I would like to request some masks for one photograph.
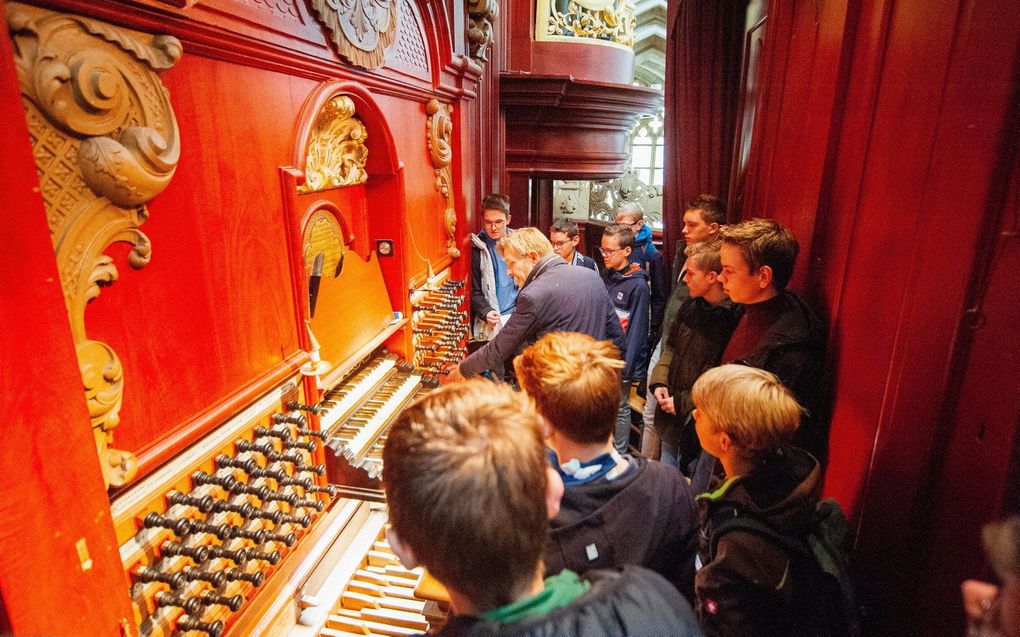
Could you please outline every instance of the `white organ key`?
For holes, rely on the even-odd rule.
[[[396,365],[397,361],[392,358],[384,358],[364,377],[358,381],[354,386],[349,388],[348,393],[333,406],[328,408],[328,413],[322,416],[320,427],[322,431],[327,431],[338,422],[359,403],[365,399],[373,387],[387,375]]]
[[[351,460],[363,454],[370,446],[378,436],[382,428],[409,396],[413,394],[421,383],[421,376],[417,374],[410,374],[401,385],[385,402],[370,419],[366,425],[361,428],[352,440],[343,447],[344,456]]]

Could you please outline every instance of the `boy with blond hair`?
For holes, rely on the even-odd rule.
[[[405,567],[422,565],[448,589],[455,614],[435,636],[640,635],[697,635],[692,611],[677,591],[656,573],[637,567],[589,573],[582,577],[568,570],[543,580],[542,554],[548,519],[556,514],[563,486],[547,461],[542,438],[542,422],[530,399],[506,386],[475,379],[443,387],[411,405],[391,428],[383,454],[385,466],[383,477],[391,523],[387,539]]]
[[[694,561],[697,553],[697,522],[691,490],[674,467],[617,452],[612,443],[622,364],[614,344],[577,333],[550,333],[529,347],[513,361],[522,389],[532,397],[548,424],[547,443],[551,447],[550,460],[566,486],[559,513],[551,523],[544,559],[548,573],[636,564],[656,570],[688,597],[693,600]]]
[[[793,547],[805,544],[813,526],[821,489],[821,471],[817,460],[808,453],[790,445],[801,419],[801,408],[791,392],[772,373],[742,365],[722,365],[702,374],[691,389],[697,435],[704,450],[719,459],[726,477],[709,492],[697,497],[702,528],[702,567],[696,575],[697,612],[707,635],[825,635],[822,603],[813,583],[818,563]],[[754,520],[750,525],[732,524],[734,518]],[[755,528],[767,529],[769,533],[755,532]]]

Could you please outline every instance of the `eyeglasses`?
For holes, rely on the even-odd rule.
[[[552,242],[551,244],[554,249],[555,250],[560,248],[572,242],[570,241],[560,241],[556,242]]]
[[[625,248],[621,248],[612,250],[607,250],[603,248],[599,247],[598,249],[600,254],[605,258],[611,258],[614,254],[623,250]]]
[[[488,227],[495,228],[503,226],[507,223],[506,220],[490,221],[483,220],[483,225]]]

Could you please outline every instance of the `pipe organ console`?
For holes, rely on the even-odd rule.
[[[445,374],[447,368],[463,359],[465,354],[465,342],[468,335],[467,323],[468,315],[464,308],[463,281],[446,280],[437,285],[431,285],[413,292],[411,296],[412,313],[412,339],[414,347],[414,366],[436,374]]]
[[[437,57],[430,43],[455,41],[446,2],[392,2],[379,42],[391,43],[369,58],[329,28],[355,15],[322,15],[303,2],[199,4],[30,0],[0,4],[6,28],[0,54],[0,99],[13,127],[1,131],[24,189],[10,233],[29,255],[11,303],[22,303],[40,320],[19,322],[10,339],[30,344],[47,366],[24,365],[26,375],[54,389],[45,420],[13,428],[11,448],[37,450],[56,437],[66,446],[62,454],[26,453],[28,468],[0,487],[0,504],[23,494],[27,504],[0,536],[0,633],[207,637],[287,634],[323,620],[310,634],[406,634],[436,621],[414,594],[416,574],[403,572],[385,555],[382,452],[389,426],[411,400],[434,386],[446,367],[462,358],[467,336],[461,242],[462,191],[452,177],[473,161],[460,155],[459,127],[450,115],[471,99],[480,69],[446,49]],[[39,539],[29,550],[11,546],[30,534]],[[37,513],[59,506],[60,517]]]

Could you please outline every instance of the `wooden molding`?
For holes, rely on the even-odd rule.
[[[615,177],[623,173],[628,155],[627,139],[639,115],[653,111],[661,102],[661,91],[629,85],[579,80],[569,76],[505,73],[500,76],[500,105],[505,114],[506,130],[506,169],[508,173],[563,179],[603,179]]]
[[[454,259],[461,257],[461,253],[456,244],[456,212],[454,203],[451,164],[453,158],[452,135],[453,126],[452,117],[452,107],[432,98],[425,107],[428,116],[427,131],[427,145],[431,162],[434,168],[436,190],[445,198],[447,206],[444,215],[444,224],[447,237],[447,254]]]
[[[15,58],[42,191],[92,425],[106,485],[118,488],[132,479],[138,470],[135,455],[112,447],[114,429],[119,425],[125,377],[118,356],[110,346],[87,337],[84,308],[98,297],[102,288],[111,285],[120,277],[112,258],[103,253],[114,243],[123,242],[133,245],[127,262],[137,270],[147,265],[152,251],[149,240],[139,228],[149,216],[145,204],[165,189],[174,174],[180,154],[180,140],[174,112],[157,72],[171,68],[182,56],[182,47],[176,38],[127,30],[85,17],[59,13],[12,2],[6,6],[8,25],[15,44]]]
[[[356,66],[368,69],[374,69],[383,65],[386,50],[393,42],[397,34],[399,0],[312,0],[312,5],[319,18],[331,33],[333,42],[342,56]]]

